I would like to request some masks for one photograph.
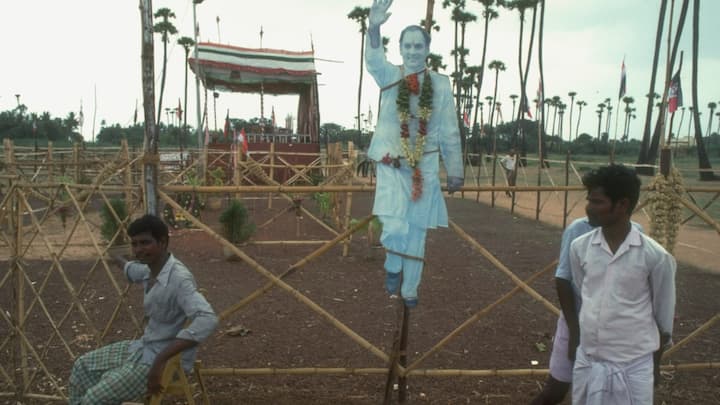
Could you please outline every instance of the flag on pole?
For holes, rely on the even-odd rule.
[[[543,105],[543,98],[542,83],[540,80],[539,82],[536,95],[537,97],[536,104],[536,108],[538,108]]]
[[[683,106],[682,94],[680,76],[680,68],[673,77],[670,83],[668,94],[668,112],[673,113],[678,109],[676,108]]]
[[[240,140],[242,143],[242,152],[243,154],[247,154],[248,150],[248,143],[246,134],[244,128],[242,128],[240,134]]]
[[[621,68],[621,77],[618,100],[619,99],[623,99],[622,98],[626,93],[626,67],[623,59],[622,65]]]
[[[225,139],[227,139],[229,135],[230,131],[230,125],[229,112],[229,108],[227,111],[224,128],[224,135]]]
[[[466,107],[463,112],[463,122],[466,128],[470,126],[468,112]]]
[[[183,111],[180,98],[179,97],[178,102],[177,113],[178,121],[182,123]]]

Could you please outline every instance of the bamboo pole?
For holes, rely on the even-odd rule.
[[[568,205],[568,190],[564,190],[563,211],[563,216],[562,229],[565,229],[567,225],[568,209],[567,211]],[[569,147],[566,153],[566,157],[564,169],[565,179],[565,187],[569,186],[569,175],[570,157],[571,153]]]
[[[560,310],[536,291],[530,287],[518,277],[493,255],[479,243],[471,237],[453,221],[450,221],[450,227],[463,239],[469,243],[489,261],[497,268],[511,278],[514,283],[522,288],[527,293],[541,303],[552,312],[556,315],[560,315]]]
[[[233,169],[232,167],[233,179],[233,186],[241,186],[241,177],[239,167],[240,167],[240,163],[243,157],[242,151],[243,145],[237,145],[234,151],[235,155]],[[239,200],[243,196],[239,193],[235,193],[234,198]]]
[[[345,216],[344,220],[343,229],[348,229],[350,222],[351,218],[352,196],[352,192],[347,192],[345,202]],[[343,251],[342,256],[347,257],[349,253],[349,245],[351,240],[351,236],[344,241],[343,247]]]
[[[667,350],[663,354],[663,358],[667,357],[691,341],[697,336],[711,327],[715,323],[720,319],[720,313],[718,313],[709,320],[695,330],[687,336]]]
[[[699,208],[694,204],[681,196],[680,199],[681,203],[687,207],[691,211],[702,219],[709,225],[715,229],[720,235],[720,224]]]
[[[133,206],[133,195],[132,190],[133,186],[132,171],[132,167],[129,150],[128,143],[126,139],[121,139],[121,151],[120,153],[123,160],[126,164],[126,167],[124,171],[123,184],[126,188],[125,193],[125,202],[128,207]]]
[[[283,279],[293,273],[298,269],[314,259],[318,257],[343,240],[350,234],[355,232],[369,223],[375,216],[369,215],[344,232],[299,261],[290,266],[286,271],[277,277]],[[225,319],[233,313],[239,310],[266,292],[274,286],[273,281],[270,281],[262,287],[246,297],[236,304],[224,310],[219,316],[220,319]]]
[[[13,240],[13,248],[11,260],[11,271],[15,276],[14,298],[15,308],[15,322],[9,323],[17,330],[20,335],[23,335],[25,320],[24,278],[21,273],[23,271],[19,263],[21,259],[21,249],[23,237],[23,215],[19,197],[18,196],[19,189],[14,189],[12,199],[13,215],[11,215],[12,220]],[[20,379],[15,385],[22,388],[18,394],[17,398],[19,403],[22,398],[21,394],[29,389],[27,354],[27,346],[22,338],[18,340]],[[19,370],[16,365],[15,370]]]
[[[717,192],[711,199],[705,203],[701,209],[704,211],[717,200],[720,196],[720,192]],[[681,220],[681,225],[683,225],[693,219],[693,218],[697,215],[693,213],[686,218],[682,221]]]
[[[274,142],[270,143],[269,157],[271,166],[270,167],[269,174],[269,178],[274,181],[275,178],[274,173],[274,167],[275,161],[274,163],[275,155],[275,144]],[[268,196],[268,209],[272,209],[272,199],[270,193]]]
[[[523,289],[518,285],[495,301],[476,313],[465,321],[459,326],[445,337],[429,350],[423,354],[414,362],[406,368],[406,372],[412,373],[412,370],[416,368],[427,358],[438,351],[448,343],[456,336],[483,317],[491,312],[495,308],[515,295]],[[557,258],[541,270],[537,272],[527,279],[524,283],[528,284],[555,267],[558,262]]]
[[[74,143],[72,151],[72,161],[74,170],[73,179],[75,183],[80,183],[80,176],[81,172],[80,167],[80,148],[78,143]]]
[[[47,160],[47,170],[48,172],[47,177],[47,181],[49,182],[53,182],[54,180],[54,173],[53,150],[53,145],[52,141],[48,141],[47,157],[46,162]]]
[[[287,292],[299,301],[307,306],[325,319],[343,333],[349,337],[362,347],[368,350],[376,356],[385,361],[389,360],[387,354],[385,353],[348,327],[316,303],[269,271],[262,266],[236,246],[220,236],[208,226],[191,215],[165,193],[159,190],[159,197],[176,210],[183,213],[193,224],[221,243],[223,246],[228,248],[243,261],[256,271]]]

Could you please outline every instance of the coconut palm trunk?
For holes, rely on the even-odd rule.
[[[364,68],[364,58],[365,38],[367,30],[367,19],[369,15],[370,9],[357,6],[346,16],[360,24],[361,42],[360,50],[359,73],[358,93],[357,100],[357,117],[356,115],[358,133],[361,134],[362,127],[361,124],[361,104],[362,88]]]
[[[663,27],[667,6],[667,0],[662,0],[660,6],[656,35],[650,84],[648,94],[648,98],[643,134],[638,157],[637,164],[644,165],[648,163],[648,153],[651,139],[650,128],[652,117],[652,111],[654,104],[653,94],[655,93],[655,84],[658,66],[661,43],[662,39]],[[645,166],[638,166],[637,171],[641,174],[652,175],[653,169]]]
[[[157,155],[158,143],[158,134],[156,130],[154,104],[155,106],[154,91],[154,59],[153,24],[152,0],[141,0],[140,5],[142,36],[142,46],[141,50],[142,72],[143,102],[145,134],[144,141],[144,152],[146,156],[153,157]],[[145,185],[144,189],[145,195],[146,213],[156,215],[158,214],[158,205],[156,189],[157,181],[157,166],[153,163],[154,159],[145,159],[144,169],[145,173],[144,179]]]
[[[696,148],[698,156],[699,174],[700,181],[708,181],[717,180],[717,178],[712,170],[711,164],[703,141],[699,112],[699,108],[693,109],[693,120],[695,132]],[[700,0],[693,0],[692,51],[692,100],[694,106],[698,106],[697,87],[697,83],[699,31],[699,11]]]

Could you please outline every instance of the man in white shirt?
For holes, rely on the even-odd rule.
[[[653,380],[659,378],[659,362],[665,346],[671,341],[675,303],[675,260],[661,245],[631,226],[630,217],[639,197],[640,181],[633,169],[614,164],[591,171],[583,177],[583,183],[588,192],[586,210],[590,222],[601,227],[573,240],[570,249],[570,265],[574,286],[581,296],[582,306],[579,313],[580,343],[576,353],[573,375],[573,404],[653,404]]]
[[[516,158],[514,149],[511,149],[508,154],[501,158],[500,163],[505,173],[508,186],[516,186]],[[511,196],[510,192],[506,190],[506,196]]]

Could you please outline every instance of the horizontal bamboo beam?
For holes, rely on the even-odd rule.
[[[278,245],[282,246],[287,245],[309,245],[324,244],[330,242],[329,240],[292,240],[278,241],[266,240],[264,241],[250,241],[246,243],[249,245]]]

